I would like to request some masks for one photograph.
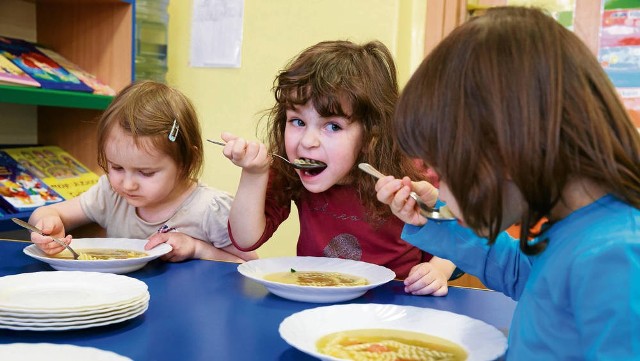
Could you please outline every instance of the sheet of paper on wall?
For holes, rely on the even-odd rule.
[[[193,0],[190,58],[190,66],[195,67],[221,67],[236,68],[240,67],[241,61],[242,35],[244,0]]]

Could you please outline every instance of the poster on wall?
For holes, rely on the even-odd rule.
[[[604,0],[600,33],[598,59],[616,87],[636,126],[640,128],[640,0]]]
[[[508,0],[506,5],[515,6],[521,6],[541,8],[545,10],[561,24],[571,30],[573,30],[573,26],[575,7],[575,0]]]
[[[244,4],[244,0],[193,0],[193,6],[190,51],[190,66],[197,67],[239,68],[241,63],[241,56]]]

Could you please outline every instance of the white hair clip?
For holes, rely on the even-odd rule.
[[[171,142],[175,142],[176,141],[179,130],[179,126],[176,119],[175,118],[170,132],[168,136],[168,138]]]

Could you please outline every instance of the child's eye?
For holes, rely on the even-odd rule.
[[[111,164],[113,165],[110,165],[110,169],[116,171],[121,171],[123,168],[119,166],[115,165]]]
[[[145,177],[150,177],[154,175],[156,173],[154,172],[150,172],[140,171],[140,174]]]
[[[339,125],[335,123],[328,123],[326,126],[327,131],[336,132],[343,129],[342,128],[340,125]]]
[[[299,127],[303,127],[305,124],[302,120],[297,118],[294,118],[290,120],[290,123],[294,126]]]

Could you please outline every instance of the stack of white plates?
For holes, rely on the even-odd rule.
[[[150,296],[146,283],[127,276],[108,273],[73,271],[45,271],[0,277],[0,328],[18,330],[50,331],[88,328],[121,322],[135,317],[144,313],[148,307]]]

